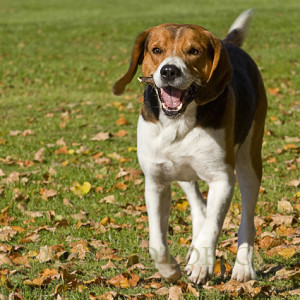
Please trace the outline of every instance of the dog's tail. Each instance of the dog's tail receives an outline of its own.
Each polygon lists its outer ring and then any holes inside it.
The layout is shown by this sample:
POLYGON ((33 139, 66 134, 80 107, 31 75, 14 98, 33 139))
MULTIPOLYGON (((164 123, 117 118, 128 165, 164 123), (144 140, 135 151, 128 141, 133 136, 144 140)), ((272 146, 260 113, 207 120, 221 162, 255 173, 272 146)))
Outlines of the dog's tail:
POLYGON ((253 12, 252 9, 249 9, 243 12, 242 12, 234 22, 230 28, 226 37, 223 41, 228 44, 233 44, 239 47, 241 47, 244 40, 245 39, 248 28, 249 23, 253 12))

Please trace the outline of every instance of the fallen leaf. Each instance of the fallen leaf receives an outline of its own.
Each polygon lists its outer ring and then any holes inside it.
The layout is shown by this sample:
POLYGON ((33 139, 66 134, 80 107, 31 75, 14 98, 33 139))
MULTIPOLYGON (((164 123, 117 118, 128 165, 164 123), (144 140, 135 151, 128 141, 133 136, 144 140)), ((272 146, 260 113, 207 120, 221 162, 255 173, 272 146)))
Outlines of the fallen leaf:
POLYGON ((121 130, 116 133, 114 135, 118 137, 123 137, 127 135, 127 131, 125 130, 121 130))
POLYGON ((128 185, 127 185, 122 182, 119 182, 115 184, 115 188, 119 189, 120 190, 125 191, 127 189, 128 185))
POLYGON ((273 96, 277 96, 280 92, 280 88, 276 87, 274 88, 268 88, 268 92, 273 96))
POLYGON ((45 149, 44 148, 44 147, 40 148, 34 155, 34 161, 36 161, 42 163, 43 161, 43 154, 45 149))
POLYGON ((281 236, 289 236, 294 234, 295 232, 295 230, 293 228, 287 227, 283 225, 282 225, 276 229, 276 233, 281 236))
POLYGON ((176 286, 173 286, 169 288, 169 295, 168 299, 171 300, 180 300, 184 299, 183 296, 182 289, 180 287, 176 286))
POLYGON ((293 208, 290 202, 286 200, 282 199, 282 200, 278 202, 278 210, 284 212, 289 213, 293 212, 293 208))
POLYGON ((186 200, 180 199, 182 200, 177 201, 176 206, 177 209, 183 212, 185 212, 187 208, 189 205, 188 201, 186 200))
POLYGON ((283 148, 285 151, 291 150, 295 150, 299 148, 294 144, 285 144, 283 148))
MULTIPOLYGON (((155 290, 155 294, 161 296, 165 296, 169 294, 169 289, 167 287, 160 287, 156 292, 155 290)), ((161 284, 159 285, 161 286, 161 284)))
POLYGON ((81 196, 85 195, 89 192, 91 188, 91 184, 89 182, 85 182, 81 185, 77 182, 75 182, 71 188, 72 191, 77 195, 81 196))
POLYGON ((124 274, 119 274, 121 275, 118 275, 112 278, 107 281, 108 283, 109 284, 115 286, 115 287, 128 288, 130 287, 130 284, 127 278, 122 275, 124 274))
POLYGON ((129 124, 129 121, 123 116, 121 116, 116 122, 117 127, 118 126, 127 125, 129 124))
POLYGON ((99 199, 99 203, 107 203, 111 204, 115 203, 115 197, 114 195, 110 195, 108 196, 107 196, 103 198, 100 200, 99 199))
POLYGON ((16 171, 14 171, 10 173, 5 180, 6 183, 8 184, 15 183, 13 182, 19 181, 20 173, 16 171))
POLYGON ((114 263, 110 260, 109 260, 107 264, 102 266, 101 267, 102 270, 109 269, 116 269, 117 268, 114 263))
POLYGON ((63 145, 65 146, 63 146, 55 151, 55 154, 68 154, 68 151, 67 146, 63 145))
POLYGON ((276 225, 278 226, 283 225, 287 226, 292 224, 294 219, 294 216, 290 215, 286 215, 276 214, 269 217, 272 219, 272 223, 271 221, 270 225, 272 228, 276 225))
POLYGON ((299 180, 295 179, 294 180, 290 180, 288 184, 287 182, 287 185, 297 187, 300 185, 300 180, 298 179, 299 180))
POLYGON ((280 239, 275 237, 273 234, 265 232, 264 235, 265 233, 264 237, 263 234, 259 240, 258 244, 261 249, 267 249, 275 247, 280 245, 283 244, 283 240, 280 239))
POLYGON ((47 200, 48 198, 52 198, 57 195, 57 191, 56 191, 52 189, 48 189, 50 190, 43 188, 41 188, 40 191, 41 197, 43 200, 47 200))
POLYGON ((279 251, 278 250, 278 254, 284 258, 287 258, 285 259, 293 257, 296 252, 295 248, 293 247, 288 247, 290 248, 285 248, 279 251))
POLYGON ((40 250, 38 257, 37 255, 37 259, 38 259, 40 263, 46 262, 52 260, 54 257, 54 252, 51 247, 50 247, 46 245, 46 246, 41 247, 40 250))
POLYGON ((61 138, 60 139, 56 141, 56 145, 61 146, 66 146, 66 144, 63 137, 61 138))
POLYGON ((110 137, 110 133, 108 132, 99 132, 99 133, 90 139, 93 141, 104 141, 109 139, 110 137))
POLYGON ((6 254, 1 254, 0 252, 0 266, 5 265, 13 265, 13 263, 9 256, 6 254))
POLYGON ((29 135, 34 135, 34 131, 33 131, 29 129, 28 130, 24 130, 21 135, 22 137, 31 136, 29 135))
POLYGON ((13 237, 13 236, 17 234, 17 231, 12 229, 12 228, 8 226, 4 226, 3 228, 0 228, 0 240, 3 241, 10 241, 13 237))

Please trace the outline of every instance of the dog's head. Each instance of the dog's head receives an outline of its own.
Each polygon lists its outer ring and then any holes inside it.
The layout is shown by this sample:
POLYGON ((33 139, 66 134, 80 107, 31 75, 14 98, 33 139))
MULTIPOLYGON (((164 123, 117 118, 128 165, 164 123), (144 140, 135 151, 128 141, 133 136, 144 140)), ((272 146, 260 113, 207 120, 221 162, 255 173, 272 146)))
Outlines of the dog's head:
POLYGON ((131 81, 137 70, 138 65, 142 63, 142 72, 145 77, 152 77, 152 84, 156 91, 161 103, 161 107, 165 114, 171 116, 175 116, 185 111, 188 104, 192 101, 196 101, 198 105, 203 105, 215 99, 220 95, 231 80, 232 74, 232 69, 227 52, 222 42, 211 33, 200 26, 192 25, 163 24, 156 27, 150 28, 139 35, 136 40, 132 53, 130 65, 126 74, 116 82, 113 88, 114 94, 118 95, 122 94, 127 84, 131 81))

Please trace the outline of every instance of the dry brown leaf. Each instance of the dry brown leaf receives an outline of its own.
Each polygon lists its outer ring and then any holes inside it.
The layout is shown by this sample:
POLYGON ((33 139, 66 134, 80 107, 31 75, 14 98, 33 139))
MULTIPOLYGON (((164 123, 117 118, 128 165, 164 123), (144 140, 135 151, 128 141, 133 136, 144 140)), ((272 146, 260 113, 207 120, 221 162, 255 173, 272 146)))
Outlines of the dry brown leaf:
POLYGON ((29 129, 25 130, 21 133, 22 138, 23 137, 30 136, 30 135, 34 135, 34 131, 33 131, 29 129))
POLYGON ((36 242, 38 240, 39 236, 40 235, 35 232, 34 232, 32 233, 31 233, 27 235, 23 238, 19 240, 19 243, 29 243, 36 242))
POLYGON ((180 237, 178 243, 179 246, 186 245, 190 245, 191 244, 191 240, 183 238, 184 237, 180 237))
POLYGON ((281 269, 275 273, 275 276, 271 277, 269 280, 269 281, 280 280, 292 279, 296 281, 300 279, 300 272, 299 268, 297 268, 292 270, 288 270, 285 268, 283 268, 281 269))
POLYGON ((295 233, 295 229, 289 227, 288 229, 286 226, 282 225, 276 229, 276 233, 281 236, 289 236, 294 234, 295 233))
POLYGON ((62 146, 62 147, 56 150, 55 153, 56 154, 68 154, 68 151, 67 146, 62 146))
POLYGON ((99 132, 99 133, 90 139, 93 141, 104 141, 109 139, 111 135, 109 132, 99 132))
POLYGON ((116 188, 120 190, 125 191, 128 187, 128 185, 127 185, 122 182, 118 182, 115 184, 115 188, 116 188))
POLYGON ((48 200, 46 199, 51 198, 57 195, 57 191, 56 191, 52 189, 48 189, 50 190, 43 188, 41 188, 40 190, 41 198, 44 200, 48 200))
POLYGON ((123 116, 121 116, 116 122, 117 127, 118 126, 127 125, 129 124, 129 121, 123 116))
POLYGON ((169 288, 169 295, 168 299, 171 300, 181 300, 185 299, 183 297, 182 289, 180 287, 176 286, 171 286, 173 287, 169 288))
POLYGON ((166 287, 160 287, 156 292, 155 290, 155 294, 161 296, 165 296, 169 294, 169 289, 166 287))
POLYGON ((123 137, 127 135, 127 131, 125 130, 121 130, 116 133, 114 135, 118 137, 123 137))
POLYGON ((287 248, 283 248, 282 250, 278 251, 278 254, 284 258, 287 258, 285 259, 293 257, 296 252, 296 251, 295 247, 289 247, 287 248))
POLYGON ((14 264, 19 265, 25 266, 26 267, 30 267, 28 260, 28 256, 26 255, 20 256, 20 254, 18 253, 14 253, 14 254, 10 256, 10 257, 14 264))
POLYGON ((44 148, 45 147, 40 148, 34 155, 34 161, 42 163, 43 161, 43 154, 45 149, 44 148))
POLYGON ((188 282, 187 291, 193 295, 194 296, 198 298, 199 298, 200 295, 198 291, 197 293, 197 291, 190 282, 189 284, 188 282))
POLYGON ((291 179, 287 185, 297 187, 300 185, 300 180, 296 179, 292 180, 291 179))
POLYGON ((263 234, 259 240, 258 244, 261 249, 268 249, 273 248, 282 244, 283 244, 283 240, 280 239, 275 237, 273 234, 265 232, 263 237, 263 234))
POLYGON ((67 206, 74 207, 74 206, 70 200, 66 198, 63 199, 63 204, 67 206))
POLYGON ((129 282, 131 287, 136 287, 140 279, 138 275, 134 273, 132 273, 131 276, 131 278, 129 278, 129 282))
POLYGON ((1 254, 0 252, 0 266, 2 266, 4 264, 9 265, 13 265, 13 263, 9 256, 6 254, 1 254))
POLYGON ((54 252, 52 248, 46 245, 46 246, 41 247, 40 250, 39 255, 38 253, 37 259, 38 259, 40 263, 46 262, 51 260, 54 259, 54 252))
POLYGON ((292 224, 294 219, 294 216, 290 215, 286 215, 276 214, 271 216, 272 222, 271 221, 270 225, 272 228, 276 225, 278 226, 283 225, 288 226, 292 224))
POLYGON ((17 181, 19 181, 20 173, 16 171, 14 171, 10 173, 4 181, 4 182, 8 184, 13 183, 17 181))
POLYGON ((42 217, 44 216, 43 212, 39 211, 24 211, 24 214, 32 218, 42 217))
POLYGON ((101 267, 102 270, 109 269, 116 269, 117 268, 114 263, 110 260, 109 260, 107 264, 102 266, 101 267))
POLYGON ((0 228, 0 241, 8 241, 12 239, 14 235, 18 234, 17 233, 17 231, 12 229, 12 228, 8 226, 4 226, 3 228, 0 228))
POLYGON ((63 137, 60 138, 60 139, 56 141, 56 145, 61 146, 66 146, 66 144, 63 137))
POLYGON ((273 96, 277 96, 280 92, 280 88, 278 87, 274 87, 276 88, 268 88, 268 92, 273 96))
POLYGON ((127 288, 131 287, 130 286, 130 282, 129 284, 128 278, 127 278, 123 276, 125 275, 122 274, 118 275, 108 280, 107 283, 116 287, 127 288))
POLYGON ((290 202, 284 199, 283 199, 278 202, 278 210, 286 213, 290 213, 293 212, 293 208, 290 202))
POLYGON ((111 204, 115 203, 115 197, 114 195, 110 195, 108 196, 107 196, 103 198, 100 200, 99 199, 99 203, 107 203, 111 204))

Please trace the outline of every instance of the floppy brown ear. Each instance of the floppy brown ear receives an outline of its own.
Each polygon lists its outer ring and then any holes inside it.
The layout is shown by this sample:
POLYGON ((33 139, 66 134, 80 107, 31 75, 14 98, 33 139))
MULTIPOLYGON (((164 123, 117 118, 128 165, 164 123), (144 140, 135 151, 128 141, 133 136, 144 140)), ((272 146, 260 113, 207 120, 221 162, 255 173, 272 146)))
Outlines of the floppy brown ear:
POLYGON ((210 72, 208 77, 205 83, 197 91, 197 97, 196 101, 199 105, 203 105, 217 98, 223 92, 225 88, 230 82, 232 78, 232 69, 229 57, 224 45, 221 40, 217 39, 215 36, 211 35, 210 40, 212 48, 213 56, 213 60, 210 72))
POLYGON ((126 74, 122 77, 114 84, 113 89, 113 93, 116 95, 120 95, 124 92, 126 85, 130 83, 137 70, 139 64, 141 64, 143 60, 144 52, 144 46, 150 30, 147 30, 142 33, 137 37, 131 56, 131 60, 128 71, 127 70, 126 74))

